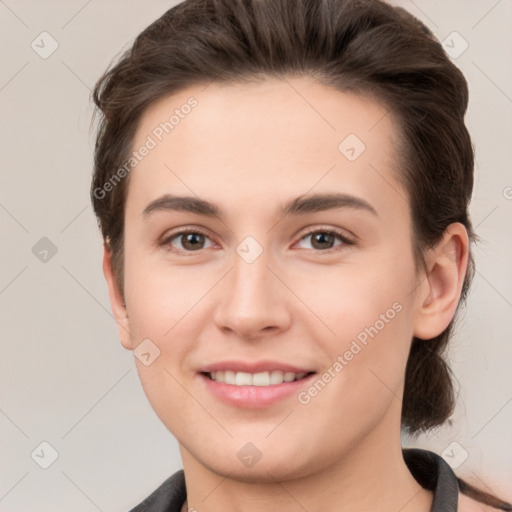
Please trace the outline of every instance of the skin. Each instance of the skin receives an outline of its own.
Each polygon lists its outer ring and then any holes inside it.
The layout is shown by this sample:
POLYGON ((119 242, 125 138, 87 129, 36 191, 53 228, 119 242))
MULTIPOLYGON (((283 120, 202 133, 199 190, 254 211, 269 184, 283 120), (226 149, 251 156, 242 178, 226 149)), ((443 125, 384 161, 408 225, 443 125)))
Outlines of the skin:
POLYGON ((131 171, 125 214, 124 301, 115 282, 109 250, 105 248, 104 271, 123 346, 131 351, 148 337, 161 352, 149 367, 136 360, 141 383, 154 411, 179 442, 187 484, 188 506, 203 511, 317 510, 332 511, 372 510, 401 512, 430 510, 433 495, 419 486, 403 463, 400 440, 400 417, 406 360, 413 335, 426 340, 444 331, 455 313, 467 265, 468 239, 462 224, 450 224, 438 245, 425 254, 426 271, 415 265, 412 247, 413 234, 407 194, 397 180, 396 127, 385 108, 372 100, 339 92, 304 77, 245 84, 194 86, 158 101, 144 112, 132 146, 140 147, 155 127, 194 95, 199 105, 131 171), (402 309, 306 406, 294 395, 264 408, 251 409, 229 405, 212 396, 197 373, 203 365, 226 359, 260 360, 270 359, 316 370, 320 374, 331 366, 363 329, 372 325, 397 302, 402 309), (346 193, 366 201, 376 212, 350 207, 281 216, 281 205, 302 195, 346 193), (149 215, 143 213, 150 203, 166 194, 197 197, 216 204, 221 216, 208 216, 186 211, 156 210, 149 215), (337 149, 341 141, 351 132, 363 141, 367 149, 352 163, 337 149), (203 249, 185 251, 182 237, 169 238, 188 226, 208 236, 203 249), (236 247, 251 235, 264 250, 250 265, 236 253, 236 247), (311 234, 335 229, 354 243, 348 245, 335 237, 332 249, 314 246, 311 234), (243 466, 236 454, 248 441, 255 445, 263 456, 251 469, 243 466))

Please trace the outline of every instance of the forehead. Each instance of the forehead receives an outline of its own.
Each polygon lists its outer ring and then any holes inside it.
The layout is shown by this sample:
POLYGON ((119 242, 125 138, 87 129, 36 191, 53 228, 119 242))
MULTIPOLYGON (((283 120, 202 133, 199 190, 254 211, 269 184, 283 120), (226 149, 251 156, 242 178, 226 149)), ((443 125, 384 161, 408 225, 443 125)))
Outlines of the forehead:
POLYGON ((247 205, 252 201, 260 207, 262 196, 269 201, 287 196, 341 188, 346 192, 374 197, 375 201, 382 203, 398 193, 395 125, 387 109, 382 105, 366 97, 343 93, 307 78, 289 78, 247 83, 197 85, 161 99, 150 106, 142 115, 132 147, 135 152, 144 146, 151 147, 132 170, 128 195, 140 202, 149 201, 164 193, 185 193, 213 199, 218 198, 247 205))

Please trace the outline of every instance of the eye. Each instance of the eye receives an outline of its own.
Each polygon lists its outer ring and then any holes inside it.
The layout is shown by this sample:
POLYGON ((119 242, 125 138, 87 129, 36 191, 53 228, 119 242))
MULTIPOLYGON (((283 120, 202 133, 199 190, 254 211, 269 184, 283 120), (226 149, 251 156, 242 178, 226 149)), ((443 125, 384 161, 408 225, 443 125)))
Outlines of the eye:
POLYGON ((163 245, 170 246, 182 252, 189 252, 198 251, 213 246, 213 241, 201 232, 193 231, 184 231, 174 234, 163 241, 163 245))
POLYGON ((316 231, 312 231, 302 237, 298 243, 300 248, 306 249, 323 250, 329 250, 341 245, 352 245, 351 241, 341 234, 335 231, 323 230, 318 230, 316 231))

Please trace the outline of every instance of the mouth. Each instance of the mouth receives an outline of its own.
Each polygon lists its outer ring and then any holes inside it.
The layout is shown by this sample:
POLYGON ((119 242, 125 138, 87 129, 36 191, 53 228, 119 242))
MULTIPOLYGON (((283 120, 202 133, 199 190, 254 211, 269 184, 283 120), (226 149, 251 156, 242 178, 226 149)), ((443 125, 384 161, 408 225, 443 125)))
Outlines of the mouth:
POLYGON ((218 363, 202 369, 198 374, 201 380, 210 396, 226 404, 239 408, 247 408, 254 409, 267 407, 298 395, 300 391, 318 372, 284 364, 268 362, 252 363, 239 362, 218 363))

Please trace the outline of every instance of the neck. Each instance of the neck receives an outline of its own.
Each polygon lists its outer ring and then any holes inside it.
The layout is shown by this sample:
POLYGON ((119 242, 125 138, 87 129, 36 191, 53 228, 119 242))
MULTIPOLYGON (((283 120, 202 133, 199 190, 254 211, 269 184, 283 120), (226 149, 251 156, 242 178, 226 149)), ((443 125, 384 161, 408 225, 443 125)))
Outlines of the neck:
MULTIPOLYGON (((387 436, 383 436, 384 432, 374 431, 354 448, 343 453, 333 465, 311 472, 299 477, 276 481, 271 478, 272 468, 268 468, 252 481, 237 479, 235 471, 223 475, 198 461, 187 449, 180 445, 187 487, 187 507, 202 512, 219 512, 227 510, 234 512, 257 512, 264 510, 270 512, 287 510, 299 512, 305 510, 320 510, 327 512, 379 511, 384 512, 429 512, 432 504, 432 493, 422 488, 411 475, 403 460, 400 436, 390 439, 389 429, 385 429, 387 436)), ((400 431, 395 427, 392 431, 400 431)))

